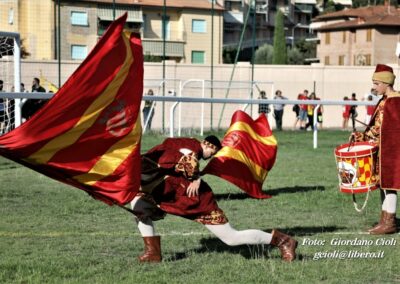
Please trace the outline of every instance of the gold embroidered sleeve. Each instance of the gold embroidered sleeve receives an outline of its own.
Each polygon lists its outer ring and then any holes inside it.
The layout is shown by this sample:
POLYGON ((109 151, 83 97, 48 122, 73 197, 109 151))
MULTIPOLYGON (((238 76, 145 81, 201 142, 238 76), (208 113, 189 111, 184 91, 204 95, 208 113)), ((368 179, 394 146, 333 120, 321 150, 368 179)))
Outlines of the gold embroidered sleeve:
POLYGON ((186 179, 192 180, 197 179, 199 176, 200 171, 199 170, 199 162, 194 153, 186 155, 183 155, 178 162, 175 167, 175 171, 177 172, 181 172, 186 179))
POLYGON ((374 120, 374 124, 370 127, 367 130, 364 134, 366 142, 367 141, 372 141, 379 144, 381 127, 383 119, 383 109, 384 103, 380 103, 382 104, 379 104, 377 109, 377 113, 374 120))

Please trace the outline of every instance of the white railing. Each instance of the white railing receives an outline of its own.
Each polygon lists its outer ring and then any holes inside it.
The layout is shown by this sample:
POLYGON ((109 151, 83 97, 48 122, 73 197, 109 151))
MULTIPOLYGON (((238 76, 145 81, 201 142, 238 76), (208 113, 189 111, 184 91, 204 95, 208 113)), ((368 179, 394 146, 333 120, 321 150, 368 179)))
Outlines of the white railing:
MULTIPOLYGON (((174 137, 174 120, 173 116, 176 106, 180 103, 207 103, 224 104, 226 103, 243 105, 248 104, 256 105, 261 104, 272 104, 270 105, 278 104, 291 105, 298 104, 315 105, 313 122, 314 126, 313 143, 313 147, 317 149, 317 137, 318 133, 317 120, 317 112, 319 107, 328 105, 333 106, 351 105, 358 106, 376 105, 376 102, 368 101, 364 101, 324 100, 274 100, 268 99, 264 100, 260 99, 235 99, 213 98, 203 98, 185 97, 181 96, 177 97, 165 96, 148 96, 143 96, 143 100, 167 102, 175 102, 170 109, 170 137, 174 137)), ((55 94, 51 93, 8 93, 4 92, 0 94, 0 98, 8 98, 12 99, 27 98, 32 98, 49 99, 55 94)))

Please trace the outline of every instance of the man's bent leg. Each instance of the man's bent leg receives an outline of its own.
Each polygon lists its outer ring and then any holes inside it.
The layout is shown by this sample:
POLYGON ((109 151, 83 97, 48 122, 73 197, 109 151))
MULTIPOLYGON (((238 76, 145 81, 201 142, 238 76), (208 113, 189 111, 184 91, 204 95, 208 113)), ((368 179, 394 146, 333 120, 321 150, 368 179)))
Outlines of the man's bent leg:
POLYGON ((153 212, 155 208, 152 208, 154 205, 141 199, 141 197, 137 196, 132 200, 131 205, 132 209, 138 212, 143 213, 139 216, 134 216, 139 230, 143 238, 145 247, 144 252, 141 256, 138 257, 140 262, 160 262, 162 258, 161 255, 161 251, 160 236, 156 236, 155 229, 152 221, 150 217, 151 212, 153 212))
POLYGON ((227 244, 231 246, 247 244, 271 244, 278 247, 281 253, 282 259, 289 262, 293 260, 296 256, 295 251, 298 242, 289 236, 282 233, 276 230, 273 230, 272 234, 259 230, 248 230, 238 231, 232 228, 229 223, 221 225, 205 225, 207 229, 217 236, 220 240, 227 244))
POLYGON ((231 227, 232 226, 228 223, 221 225, 205 225, 208 230, 209 230, 222 241, 226 244, 230 246, 234 246, 246 244, 271 244, 272 235, 268 233, 264 232, 260 230, 246 230, 238 231, 231 227))

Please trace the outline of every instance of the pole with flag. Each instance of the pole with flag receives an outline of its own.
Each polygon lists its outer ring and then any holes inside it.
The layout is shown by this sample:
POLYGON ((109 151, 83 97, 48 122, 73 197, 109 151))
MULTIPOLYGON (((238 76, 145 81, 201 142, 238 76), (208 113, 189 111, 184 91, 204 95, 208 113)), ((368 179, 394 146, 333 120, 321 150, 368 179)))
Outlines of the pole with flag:
POLYGON ((140 106, 143 89, 143 58, 141 40, 134 34, 123 30, 127 15, 125 14, 110 25, 108 29, 84 61, 48 103, 30 119, 19 127, 0 137, 0 154, 5 157, 28 167, 45 175, 85 191, 93 197, 110 205, 115 204, 122 206, 133 199, 140 187, 140 141, 141 137, 140 106))

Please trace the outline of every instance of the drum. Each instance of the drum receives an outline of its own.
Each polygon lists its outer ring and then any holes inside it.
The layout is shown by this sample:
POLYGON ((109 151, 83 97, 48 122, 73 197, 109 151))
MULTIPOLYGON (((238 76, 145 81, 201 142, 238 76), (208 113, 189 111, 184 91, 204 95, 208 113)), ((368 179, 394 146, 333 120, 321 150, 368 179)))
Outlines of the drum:
POLYGON ((377 152, 378 148, 376 145, 369 142, 355 142, 350 144, 345 144, 338 146, 335 150, 335 154, 339 180, 340 191, 346 193, 350 193, 354 194, 359 193, 363 193, 374 190, 378 188, 378 180, 375 169, 377 158, 377 152))

